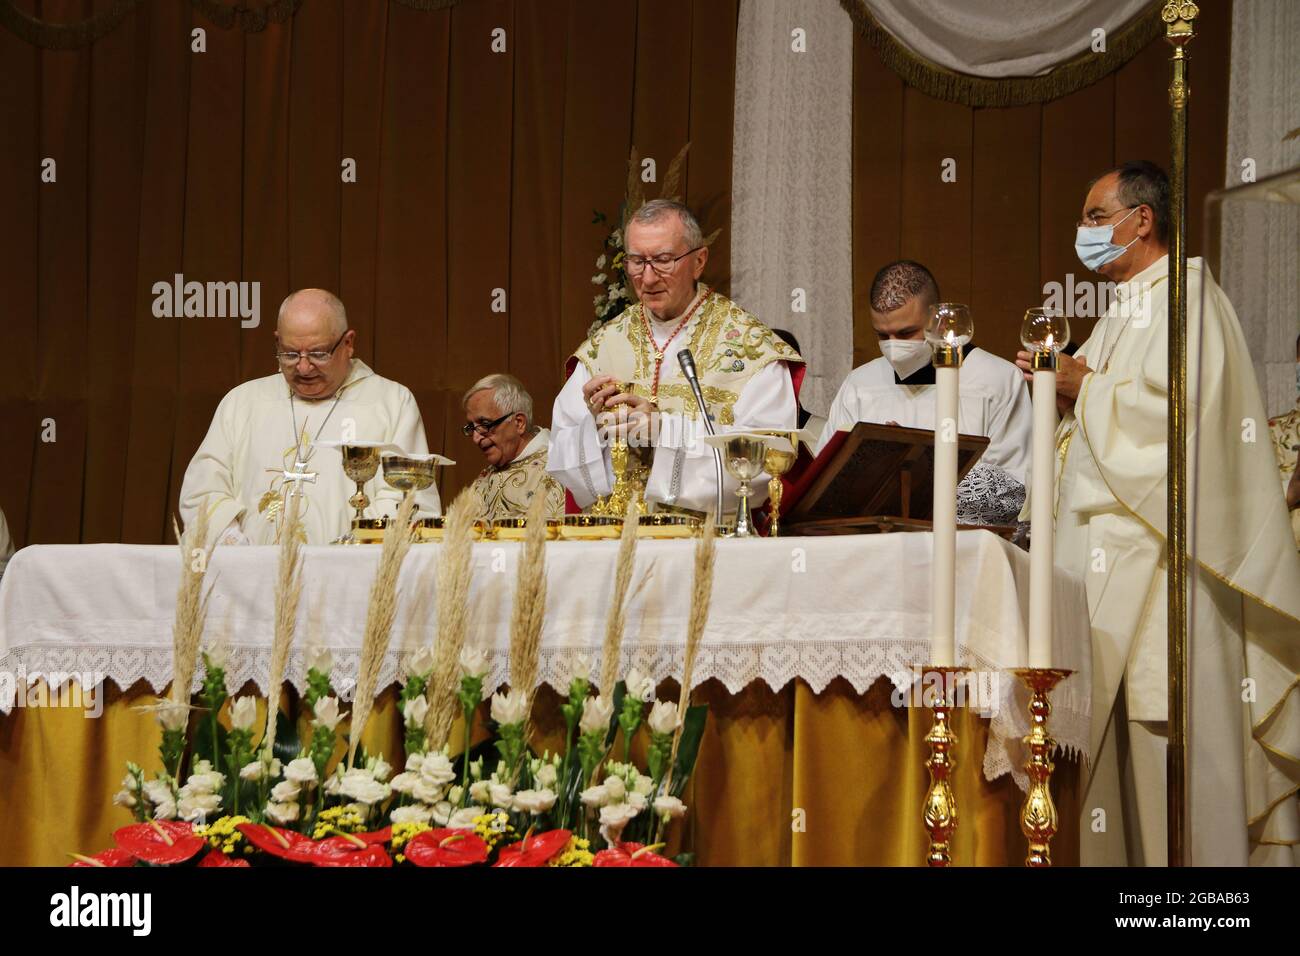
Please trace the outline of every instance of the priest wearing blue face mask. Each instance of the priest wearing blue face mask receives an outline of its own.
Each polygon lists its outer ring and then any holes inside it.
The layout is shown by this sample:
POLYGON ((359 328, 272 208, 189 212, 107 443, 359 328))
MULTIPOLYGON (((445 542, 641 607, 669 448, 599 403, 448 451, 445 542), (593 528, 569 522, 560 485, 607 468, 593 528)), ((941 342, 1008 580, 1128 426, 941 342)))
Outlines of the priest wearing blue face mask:
MULTIPOLYGON (((1167 632, 1168 329, 1170 187, 1163 169, 1141 160, 1109 170, 1091 183, 1075 231, 1080 262, 1116 285, 1114 299, 1073 358, 1060 356, 1055 497, 1055 564, 1085 581, 1094 653, 1089 769, 1079 830, 1084 865, 1166 865, 1167 632), (1096 829, 1097 809, 1105 811, 1106 828, 1096 829)), ((1300 862, 1300 816, 1294 796, 1300 779, 1300 564, 1291 536, 1253 365, 1232 305, 1200 257, 1187 258, 1187 473, 1195 489, 1188 522, 1197 548, 1189 564, 1187 829, 1188 863, 1195 866, 1294 865, 1300 862)), ((1029 354, 1021 352, 1018 364, 1027 370, 1029 354)))
MULTIPOLYGON (((928 307, 939 300, 938 284, 924 264, 904 259, 880 268, 870 288, 870 319, 878 337, 882 356, 852 371, 835 395, 817 449, 819 453, 838 430, 848 431, 859 421, 928 429, 934 428, 935 373, 924 334, 928 307)), ((991 439, 982 457, 958 488, 958 520, 964 524, 1013 525, 1023 503, 1029 468, 1032 412, 1029 394, 1015 365, 969 344, 966 349, 960 379, 959 431, 991 439)))

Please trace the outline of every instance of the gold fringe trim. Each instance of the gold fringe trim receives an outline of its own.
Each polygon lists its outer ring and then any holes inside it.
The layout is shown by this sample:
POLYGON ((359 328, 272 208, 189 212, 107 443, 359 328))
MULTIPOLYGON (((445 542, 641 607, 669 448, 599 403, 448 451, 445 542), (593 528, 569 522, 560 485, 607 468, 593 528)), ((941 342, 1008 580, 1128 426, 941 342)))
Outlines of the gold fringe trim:
POLYGON ((972 107, 1005 107, 1047 102, 1070 94, 1095 83, 1121 67, 1165 30, 1160 16, 1160 1, 1156 0, 1127 24, 1107 37, 1107 51, 1098 54, 1088 50, 1062 63, 1043 75, 991 79, 953 71, 915 53, 885 29, 870 12, 865 0, 840 0, 840 5, 851 17, 856 27, 874 47, 887 67, 911 86, 931 97, 972 107))

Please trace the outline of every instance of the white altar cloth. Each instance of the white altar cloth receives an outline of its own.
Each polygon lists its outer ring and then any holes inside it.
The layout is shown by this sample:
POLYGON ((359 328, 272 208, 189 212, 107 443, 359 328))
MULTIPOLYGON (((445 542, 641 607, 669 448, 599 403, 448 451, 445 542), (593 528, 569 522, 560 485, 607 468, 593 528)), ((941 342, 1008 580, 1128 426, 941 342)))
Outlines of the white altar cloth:
MULTIPOLYGON (((733 693, 759 678, 776 690, 798 677, 818 693, 839 676, 861 693, 882 675, 905 687, 911 665, 928 659, 931 535, 923 533, 719 541, 711 613, 695 670, 696 685, 715 677, 733 693)), ((127 688, 142 678, 160 692, 171 678, 171 631, 181 557, 177 547, 99 544, 35 546, 17 552, 0 583, 0 712, 10 713, 17 677, 83 675, 127 688)), ((1029 555, 987 531, 961 531, 957 538, 957 662, 982 673, 982 713, 992 719, 983 770, 990 780, 1010 771, 1024 787, 1025 692, 1005 669, 1026 663, 1029 555)), ((355 677, 370 585, 380 555, 377 546, 304 548, 304 590, 285 679, 303 689, 303 649, 310 640, 333 649, 335 686, 348 697, 355 677)), ((559 542, 547 547, 548 593, 539 681, 566 689, 577 655, 586 654, 597 674, 618 542, 559 542)), ((692 583, 693 541, 641 541, 632 585, 622 657, 658 680, 680 676, 692 583)), ((212 590, 205 644, 220 633, 229 645, 228 686, 235 690, 251 679, 262 689, 268 672, 277 548, 224 546, 213 553, 208 575, 212 590)), ((1076 671, 1053 694, 1052 732, 1064 749, 1087 756, 1092 650, 1083 582, 1058 570, 1053 663, 1076 671)), ((470 640, 492 648, 492 663, 484 691, 507 682, 509 619, 520 543, 482 541, 474 546, 470 640)), ((400 599, 393 640, 377 686, 397 681, 401 657, 436 637, 436 567, 440 544, 414 545, 399 579, 400 599)))

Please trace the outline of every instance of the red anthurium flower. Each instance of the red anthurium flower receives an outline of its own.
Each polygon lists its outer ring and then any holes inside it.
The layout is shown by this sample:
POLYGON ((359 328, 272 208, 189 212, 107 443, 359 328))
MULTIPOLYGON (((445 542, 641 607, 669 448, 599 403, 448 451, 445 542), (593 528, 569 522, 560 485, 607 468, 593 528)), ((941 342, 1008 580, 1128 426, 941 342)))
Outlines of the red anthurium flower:
POLYGON ((392 838, 392 828, 389 826, 379 830, 375 831, 350 834, 361 839, 366 843, 373 845, 388 844, 392 838))
POLYGON ((457 867, 485 863, 490 851, 484 841, 477 835, 464 830, 435 829, 421 832, 409 840, 402 851, 412 864, 422 867, 457 867))
POLYGON ((194 857, 207 845, 204 839, 194 834, 190 823, 174 821, 151 821, 121 827, 113 833, 117 845, 138 859, 156 865, 170 865, 184 862, 194 857))
POLYGON ((308 837, 294 831, 275 827, 265 824, 243 823, 237 825, 237 829, 258 849, 277 857, 299 863, 310 864, 314 862, 315 842, 308 837))
POLYGON ((678 867, 675 862, 654 852, 665 844, 660 843, 647 847, 635 842, 622 842, 615 847, 600 851, 594 857, 592 865, 596 867, 678 867))
POLYGON ((69 867, 129 867, 134 865, 136 861, 135 857, 129 852, 123 849, 115 847, 89 856, 74 853, 70 854, 75 861, 69 867))
POLYGON ((539 834, 527 834, 522 841, 501 848, 496 867, 539 867, 543 866, 566 847, 571 836, 571 831, 558 829, 539 834))
POLYGON ((245 868, 250 867, 250 863, 245 859, 229 856, 217 850, 213 849, 202 858, 198 865, 200 867, 240 867, 245 868))
POLYGON ((392 861, 381 845, 371 845, 353 852, 344 852, 332 854, 319 851, 313 860, 314 864, 319 867, 392 867, 392 861))

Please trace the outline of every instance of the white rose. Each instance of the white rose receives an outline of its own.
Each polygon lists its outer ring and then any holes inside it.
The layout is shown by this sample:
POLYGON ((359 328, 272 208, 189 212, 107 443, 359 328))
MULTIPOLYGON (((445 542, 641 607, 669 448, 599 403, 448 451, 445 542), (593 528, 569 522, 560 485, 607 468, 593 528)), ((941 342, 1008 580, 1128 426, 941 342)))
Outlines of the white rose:
POLYGON ((618 776, 609 776, 605 780, 603 785, 606 791, 609 803, 617 803, 623 800, 626 794, 626 785, 622 778, 618 776))
POLYGON ((144 782, 144 793, 150 802, 156 805, 174 800, 171 788, 165 781, 154 779, 144 782))
POLYGON ((653 679, 634 666, 625 677, 625 685, 627 694, 644 703, 654 699, 655 683, 653 679))
POLYGON ((491 800, 490 792, 491 783, 486 780, 478 780, 471 784, 470 789, 470 799, 479 804, 486 804, 491 800))
POLYGON ((455 809, 452 803, 444 800, 437 803, 433 806, 431 814, 432 822, 440 827, 444 827, 453 813, 455 809))
POLYGON ((600 785, 596 785, 582 791, 580 795, 580 800, 585 807, 592 808, 603 807, 608 801, 609 797, 608 792, 604 786, 600 785))
POLYGON ((606 732, 613 715, 613 706, 612 699, 603 694, 590 698, 584 702, 583 711, 579 724, 580 732, 584 734, 606 732))
POLYGON ((338 698, 332 697, 321 697, 315 704, 314 711, 315 722, 333 732, 341 719, 339 708, 338 698))
POLYGON ((299 807, 297 803, 281 804, 272 802, 267 804, 266 811, 266 817, 279 826, 285 826, 298 820, 299 814, 299 807))
POLYGON ((383 756, 380 755, 368 761, 366 769, 374 779, 380 782, 385 782, 392 773, 392 766, 384 760, 383 756))
POLYGON ((512 806, 513 802, 513 795, 511 789, 508 785, 499 783, 491 783, 489 786, 489 798, 492 805, 498 807, 509 810, 512 806))
POLYGON ((626 803, 639 811, 645 808, 648 802, 646 795, 635 791, 627 792, 626 799, 626 803))
POLYGON ((446 795, 446 786, 432 783, 424 777, 418 777, 415 782, 412 791, 414 798, 422 803, 433 804, 443 800, 446 795))
POLYGON ((314 670, 323 675, 328 676, 331 672, 334 665, 334 659, 332 653, 327 647, 318 645, 307 648, 305 658, 305 663, 308 670, 314 670))
POLYGON ((407 756, 405 767, 406 771, 417 772, 421 770, 424 759, 424 754, 420 752, 415 752, 407 756))
POLYGON ((200 819, 205 819, 216 814, 220 807, 221 801, 218 795, 210 793, 190 795, 182 798, 177 805, 177 813, 181 819, 191 822, 200 819))
POLYGON ((494 694, 491 700, 490 711, 491 718, 502 726, 521 724, 525 721, 528 715, 528 703, 526 694, 521 690, 512 689, 507 692, 494 694))
POLYGON ((233 730, 251 730, 257 722, 257 710, 256 699, 252 696, 246 696, 236 699, 232 704, 230 717, 233 730))
POLYGON ((168 796, 165 800, 155 803, 152 816, 157 820, 167 820, 174 819, 177 814, 177 807, 175 802, 168 796))
POLYGON ((240 771, 239 776, 241 780, 248 781, 256 781, 262 778, 265 768, 261 760, 259 759, 246 764, 240 771))
POLYGON ((418 804, 414 804, 396 808, 390 814, 391 824, 415 823, 428 824, 432 811, 430 807, 418 804))
POLYGON ((317 776, 314 762, 309 757, 301 757, 293 760, 285 768, 284 773, 286 780, 306 789, 311 789, 317 782, 317 776))
POLYGON ((683 817, 686 812, 686 806, 678 797, 662 795, 654 799, 653 807, 656 813, 666 822, 683 817))
POLYGON ((224 640, 216 640, 204 652, 207 658, 207 666, 211 669, 218 669, 225 670, 229 659, 229 648, 224 640))
POLYGON ((678 712, 676 703, 669 701, 655 701, 647 719, 648 726, 653 733, 660 734, 670 734, 674 732, 678 723, 678 712))
POLYGON ((527 812, 533 815, 538 815, 547 811, 553 807, 556 801, 556 794, 547 788, 538 790, 526 790, 515 793, 513 801, 513 809, 520 812, 527 812))
POLYGON ((390 783, 391 788, 395 792, 408 795, 413 793, 415 785, 419 780, 418 774, 409 771, 405 771, 395 776, 390 783))
POLYGON ((455 811, 449 818, 446 825, 449 829, 474 829, 474 818, 481 815, 485 812, 484 807, 472 805, 455 811))
POLYGON ((426 698, 421 695, 406 702, 403 712, 405 726, 413 729, 422 728, 428 711, 428 704, 426 698))
POLYGON ((371 805, 387 798, 391 793, 391 788, 387 785, 374 780, 366 771, 354 768, 346 773, 339 786, 339 792, 344 796, 364 805, 371 805))
POLYGON ((490 655, 482 649, 466 645, 462 649, 459 659, 459 663, 463 677, 480 678, 486 675, 490 665, 490 655))
POLYGON ((156 718, 165 730, 183 730, 188 725, 189 709, 187 705, 168 700, 160 703, 155 712, 156 718))
POLYGON ((556 768, 553 764, 548 762, 542 764, 534 776, 537 786, 547 789, 553 789, 556 785, 558 776, 556 768))
POLYGON ((181 789, 181 796, 211 794, 221 789, 224 784, 225 779, 224 775, 213 771, 193 773, 181 789))
POLYGON ((129 809, 134 808, 137 804, 137 799, 129 790, 119 790, 113 797, 112 801, 114 805, 125 807, 129 809))
POLYGON ((424 645, 407 658, 406 669, 409 674, 425 678, 432 671, 435 662, 433 650, 429 645, 424 645))
POLYGON ((571 675, 571 680, 584 680, 589 679, 593 662, 590 656, 584 653, 579 653, 572 658, 571 675))
POLYGON ((638 773, 633 788, 635 792, 643 796, 648 796, 651 792, 655 783, 652 778, 646 775, 642 775, 638 773))
POLYGON ((456 777, 455 771, 449 758, 440 751, 426 755, 420 766, 420 777, 429 784, 439 786, 444 786, 455 781, 456 777))
POLYGON ((299 798, 300 792, 300 788, 292 782, 286 780, 278 783, 271 789, 271 799, 279 803, 283 803, 296 802, 299 798))
POLYGON ((638 813, 638 809, 627 803, 604 806, 600 812, 600 833, 607 842, 612 845, 618 842, 624 828, 638 813))

